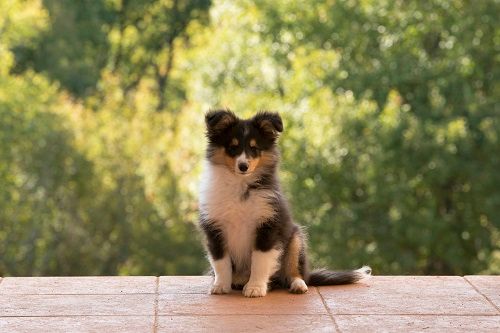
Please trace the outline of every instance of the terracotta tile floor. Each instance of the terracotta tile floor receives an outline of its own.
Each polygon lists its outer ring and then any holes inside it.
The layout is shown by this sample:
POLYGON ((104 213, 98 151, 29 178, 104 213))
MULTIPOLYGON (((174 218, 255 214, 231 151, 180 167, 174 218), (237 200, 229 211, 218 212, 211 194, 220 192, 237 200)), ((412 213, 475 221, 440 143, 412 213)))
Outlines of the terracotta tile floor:
POLYGON ((243 332, 473 332, 500 332, 500 276, 377 276, 364 283, 354 285, 311 288, 307 294, 301 295, 290 294, 285 291, 273 291, 263 298, 248 299, 235 291, 230 295, 213 296, 206 294, 212 278, 203 276, 191 277, 133 277, 68 277, 0 278, 0 332, 243 332))

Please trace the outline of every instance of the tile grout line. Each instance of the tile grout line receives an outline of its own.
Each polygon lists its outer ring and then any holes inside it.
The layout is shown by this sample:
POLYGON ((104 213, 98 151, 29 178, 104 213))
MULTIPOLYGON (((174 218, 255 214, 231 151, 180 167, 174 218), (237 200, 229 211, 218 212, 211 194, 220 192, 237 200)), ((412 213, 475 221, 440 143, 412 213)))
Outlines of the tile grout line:
POLYGON ((474 314, 466 313, 462 314, 454 313, 419 313, 411 312, 409 313, 336 313, 337 316, 420 316, 437 317, 441 316, 446 317, 444 316, 451 317, 498 317, 500 314, 483 313, 485 314, 478 313, 474 314))
POLYGON ((152 316, 148 315, 139 315, 133 314, 135 315, 123 314, 67 314, 47 315, 40 314, 38 315, 0 315, 0 319, 5 318, 68 318, 91 317, 141 317, 148 318, 152 316))
POLYGON ((467 283, 473 287, 475 291, 485 298, 488 302, 490 304, 500 313, 500 309, 484 294, 480 291, 479 290, 475 285, 464 276, 465 277, 462 277, 467 283))
MULTIPOLYGON (((380 314, 371 313, 367 314, 363 313, 341 313, 335 315, 342 316, 369 316, 373 317, 382 316, 388 316, 397 317, 404 316, 413 317, 417 316, 436 317, 495 317, 495 318, 500 316, 497 314, 445 314, 441 313, 437 314, 433 313, 420 314, 412 313, 402 313, 394 314, 384 313, 380 314)), ((263 313, 241 314, 202 314, 204 315, 189 313, 174 313, 176 314, 160 315, 157 317, 213 317, 222 316, 226 317, 255 316, 263 316, 267 317, 272 316, 296 316, 301 315, 318 317, 316 316, 326 316, 328 315, 315 313, 307 314, 290 313, 284 314, 279 313, 275 314, 263 313)), ((42 315, 0 315, 0 319, 3 318, 52 318, 69 317, 67 318, 76 317, 142 317, 146 318, 152 316, 141 314, 143 315, 117 314, 78 314, 46 315, 40 314, 42 315)))
MULTIPOLYGON (((200 317, 233 316, 296 316, 300 315, 309 316, 329 316, 329 314, 307 313, 270 313, 266 312, 250 313, 230 313, 220 314, 216 313, 210 314, 198 314, 191 312, 178 312, 170 314, 159 315, 159 317, 187 317, 191 316, 200 317)), ((498 314, 461 314, 439 313, 337 313, 334 315, 341 316, 431 316, 429 317, 436 316, 461 317, 498 317, 498 314)), ((121 316, 119 315, 102 315, 105 316, 121 316)), ((146 314, 141 316, 147 316, 146 314)))
POLYGON ((0 295, 7 296, 119 296, 140 295, 155 295, 155 293, 1 293, 0 291, 0 295))
POLYGON ((318 287, 315 287, 317 291, 319 296, 320 296, 322 303, 328 314, 332 320, 335 328, 336 330, 336 332, 341 332, 335 319, 333 315, 329 309, 318 287))
POLYGON ((155 283, 155 293, 154 312, 153 331, 153 333, 156 333, 158 329, 158 311, 159 291, 159 278, 157 275, 155 283))

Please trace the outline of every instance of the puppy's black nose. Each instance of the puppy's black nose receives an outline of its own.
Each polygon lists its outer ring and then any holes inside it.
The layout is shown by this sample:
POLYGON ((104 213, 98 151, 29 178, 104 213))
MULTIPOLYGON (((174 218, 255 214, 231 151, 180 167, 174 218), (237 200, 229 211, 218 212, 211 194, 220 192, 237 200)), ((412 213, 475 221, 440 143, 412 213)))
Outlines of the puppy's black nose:
POLYGON ((239 171, 240 170, 242 172, 246 172, 248 169, 248 164, 246 163, 242 163, 244 162, 238 164, 239 171))

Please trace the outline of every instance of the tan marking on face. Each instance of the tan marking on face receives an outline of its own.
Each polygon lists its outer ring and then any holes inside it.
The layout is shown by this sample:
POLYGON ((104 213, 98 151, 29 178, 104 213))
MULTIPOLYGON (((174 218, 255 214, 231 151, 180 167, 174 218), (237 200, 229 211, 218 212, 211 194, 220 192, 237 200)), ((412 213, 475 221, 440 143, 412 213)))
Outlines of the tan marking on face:
POLYGON ((255 157, 257 158, 252 158, 248 159, 249 164, 249 168, 247 172, 251 172, 255 171, 255 170, 259 165, 261 159, 259 158, 261 157, 255 157))
POLYGON ((236 159, 224 153, 224 163, 230 170, 234 172, 235 171, 236 159))
POLYGON ((259 159, 258 157, 258 165, 255 167, 260 167, 271 166, 275 164, 277 158, 275 154, 271 152, 263 151, 262 150, 260 157, 259 159))
POLYGON ((210 161, 214 164, 220 165, 225 163, 225 158, 226 156, 225 152, 223 148, 217 148, 214 153, 210 158, 210 161))
MULTIPOLYGON (((248 172, 253 172, 259 166, 261 161, 261 156, 253 158, 251 157, 248 158, 249 165, 249 169, 248 172)), ((249 147, 256 148, 257 146, 256 141, 255 139, 251 139, 249 145, 251 146, 249 147)))
POLYGON ((237 138, 233 138, 231 142, 232 147, 233 146, 237 146, 239 143, 238 139, 237 138))
POLYGON ((244 153, 242 153, 242 154, 236 157, 234 167, 235 171, 239 173, 238 166, 239 162, 245 162, 248 164, 248 168, 245 174, 249 174, 253 172, 255 170, 259 163, 259 158, 252 158, 244 153))
POLYGON ((220 165, 224 165, 230 170, 234 172, 235 171, 236 159, 229 156, 226 152, 224 148, 217 148, 214 153, 210 159, 210 160, 213 164, 220 165))
MULTIPOLYGON (((270 166, 276 163, 277 156, 272 152, 262 151, 259 157, 253 158, 247 157, 249 167, 246 173, 250 173, 261 167, 270 166)), ((226 152, 224 148, 218 148, 211 158, 212 163, 220 165, 224 165, 233 172, 238 172, 237 157, 230 157, 226 152)), ((249 142, 251 146, 254 142, 249 142)))

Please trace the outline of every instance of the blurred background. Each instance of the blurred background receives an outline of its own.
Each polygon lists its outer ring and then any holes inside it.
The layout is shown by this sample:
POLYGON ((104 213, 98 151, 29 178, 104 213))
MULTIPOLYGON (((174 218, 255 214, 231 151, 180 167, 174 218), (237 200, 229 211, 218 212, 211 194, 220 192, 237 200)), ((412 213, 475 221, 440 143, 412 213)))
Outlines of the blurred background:
POLYGON ((227 1, 213 0, 0 0, 0 275, 34 275, 201 274, 208 267, 197 226, 197 189, 205 145, 203 114, 211 107, 229 107, 243 117, 262 109, 279 111, 286 127, 281 139, 282 161, 280 175, 297 223, 307 226, 313 265, 341 269, 371 264, 376 274, 459 274, 500 273, 500 174, 499 1, 433 0, 322 0, 227 1))

